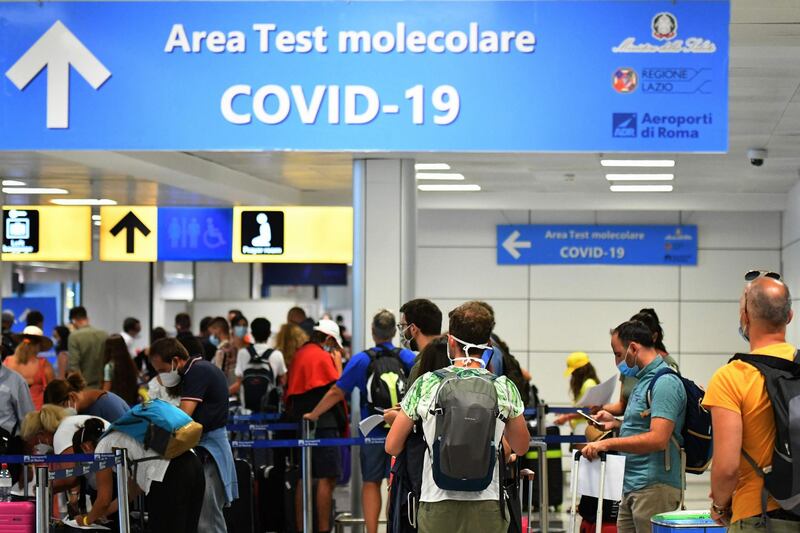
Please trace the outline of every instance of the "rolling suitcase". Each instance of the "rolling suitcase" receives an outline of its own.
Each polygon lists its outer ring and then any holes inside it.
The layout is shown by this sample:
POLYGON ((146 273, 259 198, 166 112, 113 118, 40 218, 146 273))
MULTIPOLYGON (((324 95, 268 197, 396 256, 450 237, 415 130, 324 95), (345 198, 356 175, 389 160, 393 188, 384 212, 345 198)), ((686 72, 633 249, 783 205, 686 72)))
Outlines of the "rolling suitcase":
MULTIPOLYGON (((572 502, 571 506, 568 533, 577 533, 580 531, 586 532, 586 526, 576 526, 576 521, 578 516, 578 485, 580 460, 582 455, 579 450, 574 453, 574 460, 571 481, 571 488, 572 502)), ((604 499, 601 497, 597 499, 597 509, 595 519, 595 533, 603 533, 604 528, 603 515, 604 499)), ((605 452, 600 452, 599 457, 601 462, 600 469, 600 477, 598 494, 603 496, 605 487, 605 477, 607 461, 607 456, 605 452)), ((617 526, 614 526, 615 531, 617 526)))
POLYGON ((34 533, 35 527, 35 503, 32 501, 13 501, 9 502, 0 502, 0 532, 7 533, 34 533))
POLYGON ((252 469, 249 463, 242 459, 235 459, 234 463, 238 480, 239 498, 223 511, 228 531, 240 533, 256 533, 256 529, 254 509, 254 478, 252 469))
MULTIPOLYGON (((298 467, 292 464, 287 453, 276 453, 277 463, 273 466, 266 466, 259 469, 258 482, 258 506, 261 525, 261 531, 269 533, 294 533, 299 530, 296 526, 295 502, 297 487, 300 476, 298 467)), ((276 452, 285 452, 285 450, 279 450, 276 452)))

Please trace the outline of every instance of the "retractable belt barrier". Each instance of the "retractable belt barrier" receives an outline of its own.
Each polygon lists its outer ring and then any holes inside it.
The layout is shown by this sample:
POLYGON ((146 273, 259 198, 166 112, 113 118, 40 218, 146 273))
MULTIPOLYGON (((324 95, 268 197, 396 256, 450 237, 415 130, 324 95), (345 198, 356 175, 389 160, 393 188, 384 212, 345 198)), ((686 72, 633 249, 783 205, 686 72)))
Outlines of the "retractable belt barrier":
MULTIPOLYGON (((112 454, 79 454, 34 456, 36 455, 0 455, 0 463, 29 465, 35 467, 36 487, 36 533, 48 533, 50 525, 50 512, 51 490, 50 481, 54 480, 83 475, 108 468, 117 468, 117 486, 119 507, 118 512, 120 533, 130 533, 128 490, 128 466, 127 450, 121 449, 112 454), (67 463, 76 464, 72 467, 51 469, 48 465, 67 463)), ((27 469, 24 469, 26 481, 25 483, 27 491, 27 469)))

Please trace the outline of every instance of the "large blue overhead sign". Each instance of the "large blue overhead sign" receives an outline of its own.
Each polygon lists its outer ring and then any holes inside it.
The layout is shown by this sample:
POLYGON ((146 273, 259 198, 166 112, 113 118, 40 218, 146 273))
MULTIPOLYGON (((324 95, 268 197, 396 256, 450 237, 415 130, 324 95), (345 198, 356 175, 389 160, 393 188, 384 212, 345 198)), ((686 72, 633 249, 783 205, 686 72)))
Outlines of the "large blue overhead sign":
POLYGON ((728 0, 694 0, 675 3, 671 1, 351 2, 32 2, 0 4, 0 149, 260 150, 431 151, 567 151, 724 152, 727 148, 728 0))
POLYGON ((497 225, 497 264, 509 265, 544 264, 604 264, 627 265, 697 265, 697 226, 610 226, 588 225, 497 225))

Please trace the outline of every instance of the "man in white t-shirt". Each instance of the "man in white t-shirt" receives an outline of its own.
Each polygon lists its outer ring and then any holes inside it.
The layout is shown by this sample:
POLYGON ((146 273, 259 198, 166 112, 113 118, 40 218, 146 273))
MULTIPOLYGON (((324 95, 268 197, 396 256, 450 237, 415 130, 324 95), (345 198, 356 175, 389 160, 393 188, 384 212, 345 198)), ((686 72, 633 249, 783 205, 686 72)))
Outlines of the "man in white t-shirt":
POLYGON ((230 387, 232 395, 241 394, 241 385, 245 370, 257 366, 264 366, 261 362, 256 363, 252 360, 264 357, 271 368, 276 381, 276 385, 285 385, 287 370, 283 354, 278 350, 271 350, 267 344, 271 334, 271 322, 265 318, 255 318, 251 324, 251 330, 255 343, 238 351, 237 362, 234 373, 238 380, 230 387))

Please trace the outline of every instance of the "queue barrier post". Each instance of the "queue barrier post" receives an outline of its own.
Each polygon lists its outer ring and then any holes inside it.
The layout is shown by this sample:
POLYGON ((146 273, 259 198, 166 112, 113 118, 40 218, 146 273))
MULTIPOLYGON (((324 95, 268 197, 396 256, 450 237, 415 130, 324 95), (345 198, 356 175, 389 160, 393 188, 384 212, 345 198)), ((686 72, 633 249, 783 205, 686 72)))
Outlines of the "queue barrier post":
POLYGON ((114 451, 118 458, 117 465, 117 482, 118 504, 119 528, 121 533, 130 533, 129 501, 128 494, 128 464, 127 449, 122 448, 114 451))
POLYGON ((47 465, 37 466, 35 471, 36 481, 36 533, 48 533, 50 521, 50 510, 49 471, 47 465))
POLYGON ((539 480, 539 495, 540 505, 539 509, 540 521, 540 527, 541 533, 548 533, 549 525, 549 497, 548 482, 547 451, 547 443, 543 440, 535 440, 530 443, 531 447, 538 448, 539 480))
POLYGON ((523 469, 520 473, 521 478, 525 480, 528 486, 527 501, 527 525, 526 530, 522 533, 533 533, 533 528, 531 519, 532 517, 533 491, 533 482, 536 474, 530 469, 523 469))
MULTIPOLYGON (((303 533, 313 533, 313 497, 312 490, 313 486, 312 475, 312 466, 311 455, 312 451, 310 447, 302 447, 302 475, 303 505, 303 533)), ((307 440, 311 439, 311 427, 312 421, 303 419, 302 436, 303 440, 307 440)))

